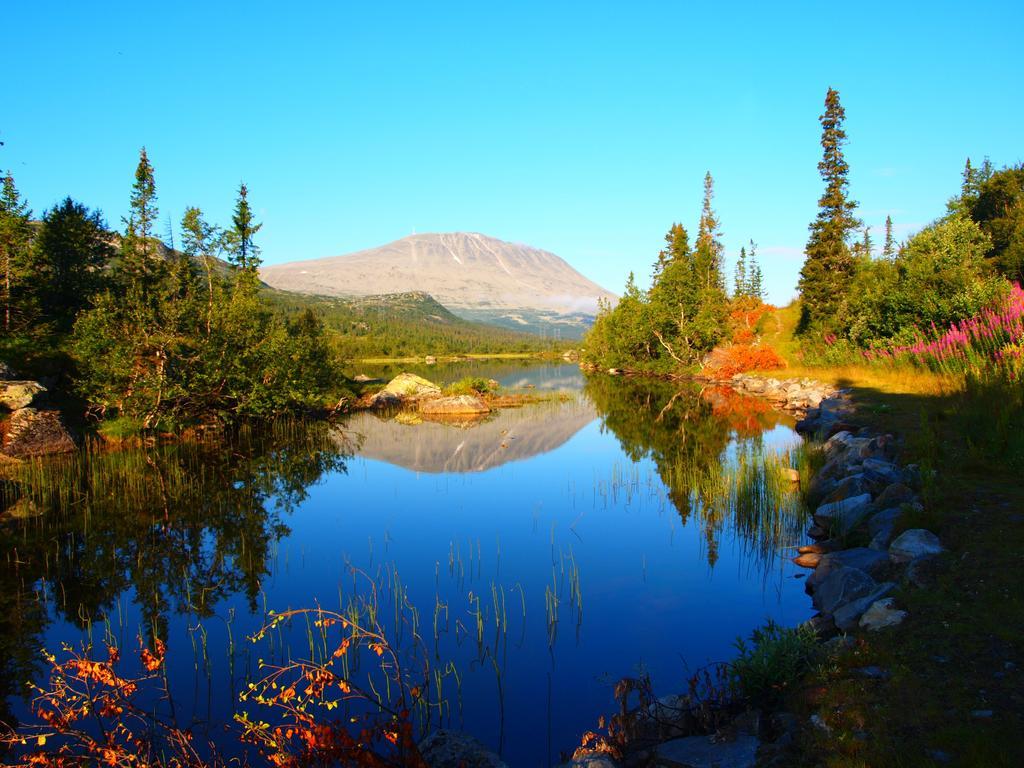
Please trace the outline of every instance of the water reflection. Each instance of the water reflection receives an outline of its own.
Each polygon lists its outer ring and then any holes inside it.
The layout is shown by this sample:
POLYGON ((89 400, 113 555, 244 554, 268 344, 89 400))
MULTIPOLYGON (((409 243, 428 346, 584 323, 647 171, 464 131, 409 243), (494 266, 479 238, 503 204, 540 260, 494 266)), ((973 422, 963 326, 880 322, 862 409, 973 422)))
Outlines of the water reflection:
MULTIPOLYGON (((504 743, 511 764, 548 764, 608 708, 609 681, 634 672, 641 662, 667 693, 684 678, 680 657, 693 665, 728 656, 732 641, 769 616, 789 624, 804 618, 809 608, 788 561, 777 556, 802 530, 795 496, 778 482, 777 463, 795 438, 784 416, 728 391, 645 380, 599 377, 582 380, 576 368, 549 365, 535 372, 510 364, 500 369, 476 368, 471 375, 504 378, 505 387, 525 381, 538 389, 580 382, 579 398, 499 411, 480 423, 457 426, 357 414, 339 426, 280 424, 270 431, 242 431, 219 442, 99 451, 25 468, 21 479, 0 486, 0 501, 31 517, 3 522, 0 533, 7 557, 0 565, 0 693, 11 695, 33 674, 38 649, 113 631, 130 647, 136 632, 168 638, 168 669, 180 680, 175 694, 195 717, 212 724, 228 722, 237 704, 236 655, 223 650, 261 626, 269 609, 338 606, 342 591, 352 597, 351 565, 380 583, 382 621, 400 609, 413 611, 434 659, 453 671, 443 694, 454 698, 446 724, 467 729, 496 748, 504 743)), ((239 676, 253 674, 256 658, 290 653, 286 633, 270 651, 247 644, 237 659, 239 676)), ((293 639, 303 647, 305 627, 293 639)))

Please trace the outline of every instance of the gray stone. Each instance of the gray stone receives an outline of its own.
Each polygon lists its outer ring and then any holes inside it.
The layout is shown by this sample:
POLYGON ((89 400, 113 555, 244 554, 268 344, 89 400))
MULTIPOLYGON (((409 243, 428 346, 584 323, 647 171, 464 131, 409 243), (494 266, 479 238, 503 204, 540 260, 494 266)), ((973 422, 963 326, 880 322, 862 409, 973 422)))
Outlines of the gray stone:
POLYGON ((821 557, 827 569, 833 569, 839 566, 846 566, 859 569, 874 577, 878 575, 890 563, 886 554, 868 548, 858 547, 829 553, 821 557))
POLYGON ((402 403, 401 397, 393 392, 386 391, 382 391, 373 395, 370 399, 369 403, 372 408, 379 409, 399 407, 402 403))
POLYGON ((841 479, 837 483, 827 494, 825 498, 825 502, 832 503, 844 500, 865 494, 870 492, 872 485, 863 473, 857 473, 841 479))
POLYGON ((896 563, 904 563, 912 561, 920 557, 939 554, 944 551, 937 536, 929 531, 922 529, 911 529, 902 533, 889 547, 889 555, 891 560, 896 563))
POLYGON ((895 527, 893 523, 887 523, 881 528, 876 533, 869 544, 869 548, 875 550, 882 552, 886 552, 894 535, 895 527))
POLYGON ((606 753, 596 752, 592 752, 579 756, 575 757, 567 763, 563 764, 560 768, 618 768, 619 764, 612 756, 606 753))
POLYGON ((875 536, 887 526, 891 527, 895 524, 903 511, 898 507, 892 507, 881 511, 871 516, 868 522, 868 531, 871 536, 875 536))
POLYGON ((446 397, 439 397, 420 401, 419 410, 422 414, 437 415, 472 416, 490 413, 490 408, 481 398, 470 395, 457 395, 446 397))
POLYGON ((865 458, 862 463, 862 467, 865 474, 869 479, 876 480, 889 484, 894 484, 900 482, 902 478, 902 474, 900 468, 891 462, 875 458, 865 458))
POLYGON ((0 380, 0 404, 12 411, 24 408, 30 405, 37 395, 46 392, 46 388, 34 381, 14 381, 0 380))
POLYGON ((12 414, 7 424, 7 430, 3 437, 3 453, 18 458, 22 458, 75 451, 75 445, 62 422, 59 412, 52 410, 38 410, 31 408, 22 408, 12 414))
POLYGON ((835 614, 836 610, 852 601, 862 598, 871 594, 878 588, 877 582, 866 573, 856 568, 845 566, 839 566, 830 570, 827 576, 813 587, 812 601, 816 609, 824 613, 835 614))
POLYGON ((441 390, 436 384, 414 374, 403 372, 392 379, 382 391, 394 394, 401 398, 415 399, 422 397, 432 397, 440 394, 441 390))
POLYGON ((882 598, 895 588, 895 584, 891 582, 885 582, 865 596, 849 601, 834 611, 834 618, 837 628, 841 631, 853 631, 858 625, 858 621, 862 616, 874 603, 882 598))
POLYGON ((817 509, 814 514, 815 522, 835 532, 845 532, 854 528, 867 513, 871 503, 871 495, 866 493, 839 501, 821 505, 817 509))
POLYGON ((716 740, 716 736, 694 736, 672 740, 659 745, 655 752, 655 765, 671 768, 754 768, 758 749, 760 742, 755 734, 745 732, 736 734, 732 740, 716 740))
POLYGON ((885 510, 891 508, 898 508, 901 504, 913 501, 917 498, 913 490, 906 485, 898 482, 889 485, 877 496, 874 502, 874 508, 878 510, 885 510))
POLYGON ((859 626, 870 631, 875 631, 900 624, 907 615, 906 611, 896 609, 894 598, 885 598, 872 603, 860 618, 859 626))
MULTIPOLYGON (((506 764, 495 754, 474 738, 466 734, 442 729, 429 734, 418 746, 424 760, 430 768, 507 768, 506 764)), ((602 766, 599 768, 612 768, 612 766, 602 766)))

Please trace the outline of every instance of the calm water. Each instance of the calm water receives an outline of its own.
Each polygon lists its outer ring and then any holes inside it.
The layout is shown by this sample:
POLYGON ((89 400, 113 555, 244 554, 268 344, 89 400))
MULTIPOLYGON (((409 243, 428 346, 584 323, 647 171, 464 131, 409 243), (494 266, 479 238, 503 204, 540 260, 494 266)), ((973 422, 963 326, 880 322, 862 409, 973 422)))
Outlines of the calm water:
POLYGON ((763 457, 782 454, 799 442, 786 417, 727 392, 608 378, 584 380, 575 366, 474 365, 474 370, 437 371, 436 381, 471 375, 494 377, 508 387, 571 390, 568 400, 502 411, 479 425, 408 424, 360 413, 338 427, 280 425, 270 434, 243 433, 231 439, 231 450, 173 445, 76 459, 27 484, 3 487, 9 505, 22 493, 21 513, 42 515, 4 522, 0 630, 3 683, 13 717, 27 712, 18 686, 38 671, 38 650, 112 635, 123 648, 135 648, 137 635, 165 637, 177 718, 228 744, 221 727, 241 707, 236 698, 259 659, 300 655, 306 644, 304 625, 255 645, 247 640, 271 610, 339 604, 368 587, 353 567, 377 581, 384 623, 399 643, 410 643, 411 625, 395 629, 395 596, 415 615, 428 659, 441 671, 448 707, 432 717, 477 736, 516 766, 550 765, 614 706, 610 689, 619 677, 650 673, 659 695, 683 691, 689 670, 732 657, 733 641, 770 617, 793 626, 812 612, 784 548, 799 542, 805 524, 792 495, 764 497, 758 468, 763 457))

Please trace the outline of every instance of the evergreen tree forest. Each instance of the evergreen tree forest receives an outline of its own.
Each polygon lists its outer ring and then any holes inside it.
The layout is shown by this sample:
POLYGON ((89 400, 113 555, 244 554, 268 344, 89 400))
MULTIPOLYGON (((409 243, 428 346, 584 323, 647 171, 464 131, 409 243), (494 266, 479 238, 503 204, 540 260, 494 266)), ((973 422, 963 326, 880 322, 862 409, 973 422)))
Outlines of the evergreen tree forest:
POLYGON ((182 251, 176 251, 156 236, 159 211, 155 171, 143 148, 130 192, 130 211, 119 234, 109 229, 100 212, 67 197, 34 222, 10 172, 4 178, 0 205, 0 267, 2 271, 3 357, 25 371, 49 376, 99 418, 125 417, 145 428, 166 428, 199 420, 262 416, 327 404, 337 368, 320 317, 309 309, 288 314, 275 310, 261 294, 256 223, 245 184, 240 185, 231 222, 225 229, 208 222, 199 208, 187 208, 180 223, 182 251))

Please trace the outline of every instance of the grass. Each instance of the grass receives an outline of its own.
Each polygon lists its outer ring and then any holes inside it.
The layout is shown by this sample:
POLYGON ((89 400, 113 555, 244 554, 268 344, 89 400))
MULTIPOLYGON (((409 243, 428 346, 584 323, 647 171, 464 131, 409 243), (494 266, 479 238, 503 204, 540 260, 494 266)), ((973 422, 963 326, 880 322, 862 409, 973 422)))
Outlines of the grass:
POLYGON ((1021 384, 996 381, 980 382, 903 365, 869 364, 810 366, 801 364, 794 335, 797 307, 778 310, 775 327, 765 338, 788 360, 787 370, 766 374, 812 378, 850 389, 858 408, 857 423, 903 438, 902 461, 922 467, 924 510, 903 517, 896 532, 915 526, 933 530, 949 550, 935 566, 931 584, 925 589, 902 585, 893 596, 909 616, 899 628, 859 635, 853 647, 809 674, 784 703, 806 721, 812 713, 820 715, 831 731, 803 728, 793 764, 849 768, 928 765, 1015 766, 1024 764, 1024 597, 1018 578, 1024 563, 1024 489, 1020 480, 1024 443, 1021 384), (857 670, 874 665, 889 671, 889 679, 868 679, 857 670))

